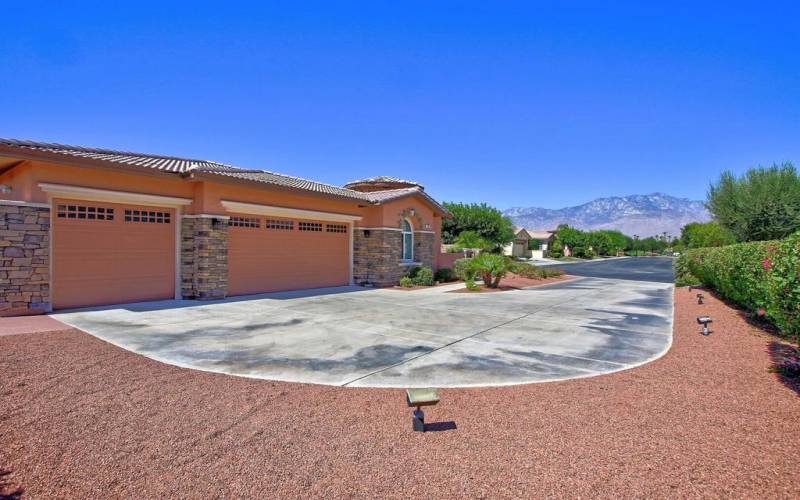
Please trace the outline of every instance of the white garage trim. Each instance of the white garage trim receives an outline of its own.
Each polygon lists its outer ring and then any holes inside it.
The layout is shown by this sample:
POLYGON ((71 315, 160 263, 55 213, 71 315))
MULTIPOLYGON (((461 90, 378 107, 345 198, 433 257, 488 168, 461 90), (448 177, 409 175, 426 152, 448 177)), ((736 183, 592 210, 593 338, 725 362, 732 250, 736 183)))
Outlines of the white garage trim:
POLYGON ((178 207, 191 204, 193 199, 154 195, 130 192, 99 189, 68 185, 45 183, 39 183, 39 187, 48 194, 50 198, 60 198, 75 199, 113 203, 128 203, 137 205, 178 207))
POLYGON ((52 312, 55 286, 54 263, 54 227, 56 220, 55 198, 61 198, 122 204, 126 203, 143 206, 165 206, 175 209, 175 251, 174 299, 178 300, 182 299, 181 252, 182 248, 182 227, 181 223, 182 215, 182 207, 192 203, 191 199, 118 191, 106 190, 67 185, 46 183, 39 183, 39 187, 47 194, 48 203, 44 205, 50 208, 49 270, 50 299, 48 312, 52 312))
POLYGON ((222 206, 228 211, 238 213, 262 215, 269 215, 278 217, 297 218, 328 221, 347 222, 351 222, 361 220, 362 216, 338 213, 318 211, 298 209, 266 205, 248 203, 225 200, 221 200, 222 206))
POLYGON ((351 221, 349 224, 349 232, 348 236, 349 240, 349 267, 348 282, 350 286, 354 285, 354 237, 353 233, 354 227, 354 223, 351 221))

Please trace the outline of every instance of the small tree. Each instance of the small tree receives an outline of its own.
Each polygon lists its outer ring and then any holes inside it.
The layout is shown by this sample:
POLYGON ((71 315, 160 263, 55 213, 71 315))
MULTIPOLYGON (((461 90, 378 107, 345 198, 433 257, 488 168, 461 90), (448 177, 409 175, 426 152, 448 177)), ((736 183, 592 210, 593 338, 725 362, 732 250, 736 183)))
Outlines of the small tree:
POLYGON ((722 173, 718 182, 711 185, 708 192, 706 205, 717 221, 731 232, 740 241, 768 240, 785 238, 800 228, 800 178, 791 162, 766 168, 762 167, 748 169, 746 174, 738 178, 729 171, 722 173))
POLYGON ((444 243, 453 243, 463 231, 473 231, 497 248, 504 246, 511 242, 514 237, 513 225, 510 219, 502 215, 499 210, 484 203, 478 204, 452 203, 445 201, 444 205, 454 217, 442 220, 442 238, 444 243))
POLYGON ((685 225, 681 230, 681 235, 680 240, 686 248, 695 248, 716 247, 731 244, 737 242, 732 233, 715 221, 703 223, 696 222, 685 225))
POLYGON ((471 230, 467 230, 458 235, 454 243, 458 247, 462 249, 474 249, 485 250, 494 246, 493 244, 482 237, 476 232, 471 230))

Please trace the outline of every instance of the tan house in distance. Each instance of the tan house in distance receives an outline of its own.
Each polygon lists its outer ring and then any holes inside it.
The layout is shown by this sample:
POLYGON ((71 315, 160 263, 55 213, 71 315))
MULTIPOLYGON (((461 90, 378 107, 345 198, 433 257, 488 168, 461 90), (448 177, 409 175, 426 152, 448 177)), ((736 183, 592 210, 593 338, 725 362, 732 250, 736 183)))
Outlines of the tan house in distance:
POLYGON ((517 258, 537 258, 539 259, 544 258, 545 252, 547 251, 555 236, 555 230, 533 230, 519 227, 515 227, 515 236, 513 241, 504 248, 504 254, 517 258), (531 249, 531 240, 535 241, 534 249, 531 249))

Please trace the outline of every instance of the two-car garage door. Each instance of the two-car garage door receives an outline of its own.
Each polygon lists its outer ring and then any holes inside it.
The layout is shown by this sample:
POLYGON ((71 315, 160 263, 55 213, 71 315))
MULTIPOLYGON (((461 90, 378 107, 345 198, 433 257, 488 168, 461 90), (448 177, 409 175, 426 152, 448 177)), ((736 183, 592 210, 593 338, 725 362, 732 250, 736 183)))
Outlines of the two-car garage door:
POLYGON ((242 215, 230 217, 228 233, 228 295, 237 295, 286 290, 347 285, 350 278, 349 225, 345 223, 298 219, 278 218, 269 216, 242 215))
MULTIPOLYGON (((174 208, 143 206, 63 199, 53 201, 52 279, 53 305, 55 309, 175 298, 176 289, 176 226, 178 222, 174 208)), ((228 232, 228 296, 286 290, 347 285, 350 279, 350 226, 345 223, 251 215, 231 216, 228 232)))

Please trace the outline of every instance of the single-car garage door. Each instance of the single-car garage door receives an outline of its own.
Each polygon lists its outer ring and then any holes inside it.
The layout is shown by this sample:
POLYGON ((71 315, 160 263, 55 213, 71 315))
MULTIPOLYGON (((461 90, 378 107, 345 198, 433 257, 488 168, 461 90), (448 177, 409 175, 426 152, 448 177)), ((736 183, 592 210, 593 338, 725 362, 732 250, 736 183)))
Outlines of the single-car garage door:
POLYGON ((149 207, 75 200, 55 199, 53 205, 53 308, 65 308, 175 298, 175 214, 172 208, 149 207))
POLYGON ((228 232, 228 295, 238 295, 277 291, 347 285, 349 281, 350 265, 349 224, 310 220, 275 218, 266 216, 242 215, 231 217, 228 232))

